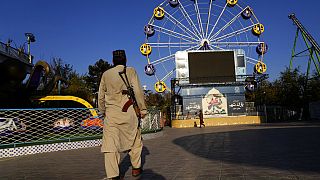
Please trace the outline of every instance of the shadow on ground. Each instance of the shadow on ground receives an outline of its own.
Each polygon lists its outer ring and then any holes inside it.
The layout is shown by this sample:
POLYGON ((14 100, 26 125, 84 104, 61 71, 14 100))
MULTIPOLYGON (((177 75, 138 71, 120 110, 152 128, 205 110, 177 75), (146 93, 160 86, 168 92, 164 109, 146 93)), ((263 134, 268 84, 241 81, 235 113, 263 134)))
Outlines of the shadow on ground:
POLYGON ((297 171, 312 172, 320 172, 320 127, 290 127, 288 128, 277 128, 263 129, 247 130, 216 133, 201 134, 183 137, 175 139, 173 142, 183 148, 187 151, 195 155, 212 160, 220 160, 226 162, 255 166, 267 167, 288 170, 288 169, 297 171))
MULTIPOLYGON (((154 170, 148 169, 144 169, 142 175, 138 178, 136 178, 140 180, 144 179, 149 180, 149 179, 160 180, 165 180, 165 178, 161 175, 160 175, 156 173, 152 171, 154 170)), ((130 172, 132 171, 128 172, 131 165, 130 158, 131 157, 127 154, 123 159, 120 164, 120 174, 123 178, 125 175, 125 174, 132 173, 130 172)), ((150 153, 148 149, 144 146, 142 150, 142 154, 141 159, 142 167, 144 166, 146 158, 146 156, 150 155, 150 153)))

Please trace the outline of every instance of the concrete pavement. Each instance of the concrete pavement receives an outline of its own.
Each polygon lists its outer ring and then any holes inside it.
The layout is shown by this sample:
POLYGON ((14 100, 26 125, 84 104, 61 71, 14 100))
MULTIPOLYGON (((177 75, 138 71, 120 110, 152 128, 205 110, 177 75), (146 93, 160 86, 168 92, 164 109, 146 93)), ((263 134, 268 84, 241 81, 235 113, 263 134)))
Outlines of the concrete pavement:
MULTIPOLYGON (((199 128, 177 129, 165 128, 160 136, 144 140, 143 156, 142 156, 144 172, 140 179, 196 180, 219 179, 250 179, 320 179, 320 125, 304 124, 300 124, 279 124, 228 126, 199 128)), ((102 179, 105 175, 103 157, 99 147, 93 148, 47 153, 4 159, 0 159, 0 179, 74 179, 95 180, 102 179)), ((131 170, 129 157, 124 154, 122 156, 121 171, 125 179, 136 179, 131 176, 131 170)))

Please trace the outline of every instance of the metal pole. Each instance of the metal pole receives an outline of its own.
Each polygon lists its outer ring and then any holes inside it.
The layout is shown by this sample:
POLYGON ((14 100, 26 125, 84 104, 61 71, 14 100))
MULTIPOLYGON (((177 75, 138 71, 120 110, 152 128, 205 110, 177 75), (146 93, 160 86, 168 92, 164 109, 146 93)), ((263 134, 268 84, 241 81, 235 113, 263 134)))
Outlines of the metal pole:
POLYGON ((265 91, 263 92, 264 96, 264 106, 265 120, 267 124, 268 122, 267 110, 266 103, 266 92, 265 91))
POLYGON ((290 16, 289 14, 289 19, 291 19, 301 32, 301 33, 306 44, 309 49, 310 53, 310 57, 311 57, 316 67, 318 75, 320 75, 320 72, 318 64, 315 61, 313 55, 313 51, 312 54, 310 49, 312 48, 316 55, 318 59, 317 59, 319 64, 320 63, 319 56, 320 51, 320 47, 315 40, 311 35, 305 28, 301 23, 296 17, 295 14, 291 14, 290 16), (311 47, 310 46, 308 43, 308 41, 311 45, 311 47))
POLYGON ((320 64, 320 61, 319 52, 315 51, 316 56, 319 64, 320 64))
POLYGON ((308 40, 318 53, 320 52, 320 47, 315 40, 311 35, 309 32, 308 34, 308 32, 301 23, 296 17, 295 14, 291 14, 290 16, 289 14, 289 18, 293 20, 294 24, 301 30, 302 34, 304 34, 308 40))
POLYGON ((176 117, 176 111, 175 96, 175 89, 176 79, 171 79, 171 112, 172 110, 171 115, 171 120, 176 117))
POLYGON ((311 65, 311 57, 310 55, 308 62, 308 66, 306 76, 306 85, 309 78, 310 71, 311 65))
MULTIPOLYGON (((313 53, 314 49, 310 47, 310 46, 307 41, 307 39, 305 35, 306 34, 302 34, 302 36, 306 44, 307 48, 308 48, 310 53, 310 57, 313 61, 317 71, 318 75, 320 75, 320 71, 319 67, 314 58, 313 53)), ((309 66, 308 68, 310 68, 309 66)))
POLYGON ((27 42, 28 40, 28 53, 29 63, 32 63, 32 59, 30 49, 30 39, 29 36, 27 42))
POLYGON ((290 62, 289 70, 292 70, 294 55, 295 57, 295 51, 298 37, 299 33, 299 28, 297 28, 296 33, 295 40, 294 41, 294 45, 292 50, 292 54, 290 62))
POLYGON ((58 84, 58 94, 61 95, 61 81, 59 79, 58 84))

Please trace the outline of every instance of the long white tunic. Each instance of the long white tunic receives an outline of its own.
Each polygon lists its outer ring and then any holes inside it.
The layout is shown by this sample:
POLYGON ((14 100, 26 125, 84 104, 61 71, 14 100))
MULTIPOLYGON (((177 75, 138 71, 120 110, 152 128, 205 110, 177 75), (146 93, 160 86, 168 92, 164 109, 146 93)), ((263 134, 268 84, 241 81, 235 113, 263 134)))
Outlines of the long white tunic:
MULTIPOLYGON (((131 149, 137 134, 142 132, 138 128, 138 119, 132 106, 130 106, 127 112, 121 112, 124 105, 128 100, 127 95, 123 95, 122 91, 127 89, 124 83, 118 74, 124 70, 124 65, 118 65, 110 69, 105 72, 102 76, 99 88, 98 101, 98 107, 101 112, 105 114, 105 118, 103 132, 102 146, 101 151, 104 152, 122 152, 131 149)), ((135 69, 131 67, 127 67, 126 71, 128 79, 133 88, 137 102, 139 107, 142 111, 146 112, 146 108, 145 104, 143 91, 138 77, 135 69)))

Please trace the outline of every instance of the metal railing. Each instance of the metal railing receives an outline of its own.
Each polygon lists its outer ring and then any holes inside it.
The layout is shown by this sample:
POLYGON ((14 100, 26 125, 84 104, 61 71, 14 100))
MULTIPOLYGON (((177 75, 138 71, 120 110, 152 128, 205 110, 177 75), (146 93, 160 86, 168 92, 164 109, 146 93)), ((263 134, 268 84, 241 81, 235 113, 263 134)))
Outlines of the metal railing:
POLYGON ((12 58, 17 59, 26 63, 29 63, 29 58, 28 54, 27 54, 22 50, 17 49, 7 45, 8 44, 5 44, 1 42, 0 43, 0 52, 3 54, 12 58))
MULTIPOLYGON (((52 108, 48 109, 0 109, 0 149, 25 146, 43 144, 47 144, 63 142, 69 142, 86 140, 99 139, 102 137, 103 127, 103 119, 101 116, 93 117, 90 110, 93 109, 83 108, 52 108)), ((148 109, 148 115, 141 123, 142 133, 147 133, 160 131, 162 128, 160 122, 160 111, 156 109, 148 109)))

